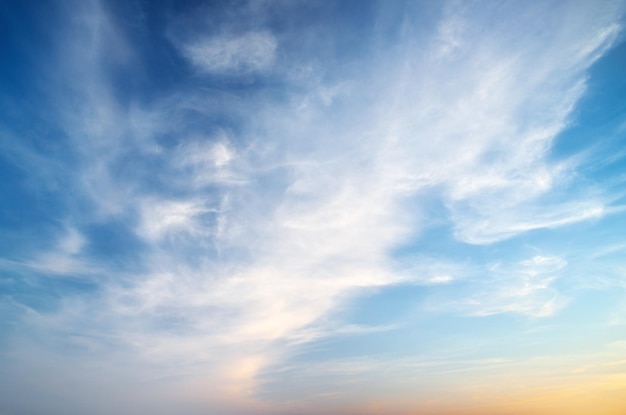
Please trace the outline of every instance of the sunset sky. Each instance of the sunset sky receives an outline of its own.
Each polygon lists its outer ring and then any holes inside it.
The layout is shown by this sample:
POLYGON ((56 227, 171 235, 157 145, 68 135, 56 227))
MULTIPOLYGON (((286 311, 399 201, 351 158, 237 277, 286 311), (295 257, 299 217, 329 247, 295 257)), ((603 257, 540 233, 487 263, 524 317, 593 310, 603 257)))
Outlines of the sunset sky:
POLYGON ((624 415, 626 409, 626 1, 607 1, 197 0, 64 0, 50 1, 0 0, 0 415, 624 415))

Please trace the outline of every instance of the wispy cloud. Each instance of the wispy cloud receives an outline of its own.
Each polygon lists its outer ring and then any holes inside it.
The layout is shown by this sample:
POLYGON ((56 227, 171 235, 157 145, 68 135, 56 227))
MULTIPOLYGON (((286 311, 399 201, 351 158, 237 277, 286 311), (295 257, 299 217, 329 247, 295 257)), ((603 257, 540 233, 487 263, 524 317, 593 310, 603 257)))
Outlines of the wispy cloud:
MULTIPOLYGON (((148 99, 123 99, 114 70, 125 71, 139 54, 112 15, 93 1, 63 33, 65 41, 54 68, 59 77, 48 92, 58 98, 53 114, 69 153, 65 170, 53 173, 70 182, 59 221, 74 224, 49 240, 53 248, 27 251, 25 264, 41 273, 98 275, 98 293, 85 298, 71 296, 50 313, 51 318, 32 317, 50 333, 69 333, 68 340, 60 343, 112 359, 127 384, 135 383, 134 369, 157 372, 172 388, 168 398, 206 394, 205 400, 264 412, 258 398, 260 374, 303 343, 329 336, 384 331, 397 326, 362 326, 332 321, 335 312, 357 295, 368 290, 403 283, 454 289, 456 282, 472 285, 468 292, 443 305, 449 310, 478 317, 511 312, 538 317, 552 316, 566 304, 552 283, 567 269, 567 258, 541 253, 526 259, 497 262, 433 260, 419 252, 430 244, 422 235, 440 225, 458 246, 493 245, 536 229, 552 229, 606 216, 611 199, 591 190, 573 198, 564 189, 571 187, 574 164, 550 159, 551 144, 568 126, 577 103, 585 91, 589 67, 618 39, 619 7, 602 9, 589 5, 558 6, 567 19, 538 3, 527 7, 511 4, 488 13, 468 6, 446 7, 430 33, 422 33, 417 16, 407 15, 393 37, 378 30, 390 21, 372 25, 372 49, 331 59, 309 39, 324 32, 315 22, 269 26, 266 7, 288 7, 256 3, 260 23, 229 27, 222 32, 195 29, 169 46, 200 73, 158 90, 148 99), (111 245, 120 242, 133 260, 108 263, 96 255, 94 229, 120 227, 111 245), (267 85, 234 78, 277 73, 267 85), (110 62, 110 37, 126 51, 110 62), (433 218, 428 206, 438 206, 438 216, 433 218)), ((43 156, 21 144, 1 145, 31 167, 43 156)), ((72 378, 79 365, 70 359, 63 373, 72 378)), ((149 380, 145 389, 160 390, 160 382, 149 380)))
POLYGON ((567 301, 552 285, 567 266, 567 262, 560 257, 543 255, 538 255, 504 267, 498 263, 490 265, 485 271, 485 275, 481 275, 481 282, 478 286, 478 291, 456 305, 448 304, 442 306, 447 309, 453 309, 458 307, 468 313, 479 316, 485 316, 507 312, 518 313, 536 317, 544 317, 553 315, 566 305, 567 301))
POLYGON ((241 34, 213 36, 196 39, 184 45, 183 49, 186 56, 199 72, 227 75, 233 75, 270 69, 274 62, 277 48, 277 39, 269 32, 265 30, 260 32, 250 32, 241 34))

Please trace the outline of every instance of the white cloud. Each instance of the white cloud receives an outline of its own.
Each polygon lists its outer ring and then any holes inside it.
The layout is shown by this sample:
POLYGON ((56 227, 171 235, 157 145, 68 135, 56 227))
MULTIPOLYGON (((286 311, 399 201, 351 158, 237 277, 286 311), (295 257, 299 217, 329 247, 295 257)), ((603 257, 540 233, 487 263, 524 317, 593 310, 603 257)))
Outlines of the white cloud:
MULTIPOLYGON (((462 241, 474 244, 490 244, 531 230, 553 228, 567 225, 587 220, 601 218, 607 210, 603 205, 597 202, 583 202, 572 205, 565 204, 561 206, 542 206, 522 204, 512 207, 503 207, 499 210, 492 212, 475 212, 470 209, 457 213, 456 206, 453 211, 453 218, 458 221, 455 236, 462 241)), ((485 206, 485 210, 492 207, 485 206)))
MULTIPOLYGON (((418 39, 408 20, 400 41, 407 47, 383 49, 363 61, 349 63, 363 70, 346 73, 341 65, 326 69, 336 78, 349 77, 350 88, 335 88, 337 81, 300 85, 287 91, 288 99, 279 102, 251 92, 245 103, 193 93, 176 93, 162 99, 164 104, 127 113, 117 104, 105 78, 88 70, 98 62, 85 62, 86 73, 74 85, 85 107, 75 115, 73 105, 65 109, 63 124, 83 159, 75 175, 81 189, 97 210, 83 215, 96 223, 102 215, 137 219, 131 227, 148 246, 138 257, 140 271, 110 270, 117 278, 104 282, 103 296, 83 306, 98 312, 75 313, 76 304, 66 304, 58 314, 66 316, 56 328, 89 326, 135 352, 142 364, 159 366, 164 372, 194 384, 210 375, 212 384, 223 384, 228 399, 248 401, 254 393, 258 372, 287 353, 280 344, 294 344, 337 331, 321 321, 363 289, 407 282, 442 285, 463 277, 460 267, 422 262, 409 271, 397 268, 392 250, 418 236, 433 222, 423 206, 435 199, 443 205, 453 234, 461 243, 490 244, 533 229, 552 228, 604 215, 604 200, 568 200, 566 196, 548 204, 542 199, 567 182, 569 167, 548 160, 551 143, 566 126, 572 110, 585 88, 586 70, 612 44, 617 30, 615 14, 588 17, 593 4, 572 10, 574 19, 543 18, 541 13, 526 15, 511 31, 507 25, 516 15, 484 16, 477 12, 450 10, 435 36, 418 39), (196 119, 230 111, 240 124, 241 135, 213 134, 214 125, 190 128, 180 119, 168 126, 163 121, 180 112, 196 119), (167 147, 154 137, 167 132, 179 145, 167 147), (127 175, 117 173, 124 160, 139 158, 127 175), (142 175, 139 161, 148 156, 154 166, 142 175), (147 177, 163 180, 156 186, 147 177)), ((553 315, 564 303, 550 283, 567 267, 564 259, 554 256, 537 256, 508 266, 495 266, 464 303, 452 306, 476 316, 512 312, 535 316, 553 315)), ((200 73, 241 75, 271 70, 277 59, 278 41, 269 31, 251 31, 236 35, 200 36, 182 46, 183 52, 200 73)), ((81 238, 70 235, 59 245, 70 259, 81 253, 81 238)), ((71 62, 81 68, 82 56, 71 62)))
MULTIPOLYGON (((222 339, 249 344, 288 338, 336 308, 353 290, 405 281, 406 276, 395 275, 387 250, 419 232, 426 224, 419 209, 411 210, 404 203, 434 196, 423 189, 437 189, 449 209, 457 238, 468 243, 491 243, 531 229, 559 226, 603 214, 600 200, 568 205, 555 204, 547 210, 534 202, 565 180, 566 166, 548 164, 545 157, 553 139, 566 125, 571 109, 584 90, 585 71, 614 37, 603 19, 587 25, 585 33, 562 23, 562 37, 513 39, 497 26, 492 33, 478 31, 481 16, 463 15, 451 10, 441 24, 441 32, 432 44, 433 50, 446 49, 446 60, 405 50, 390 50, 384 65, 373 64, 350 82, 354 86, 332 102, 301 109, 258 102, 251 106, 272 145, 287 147, 261 152, 237 153, 226 135, 188 140, 176 149, 172 158, 161 148, 164 163, 177 165, 180 177, 197 186, 240 183, 241 187, 218 191, 213 197, 219 201, 228 194, 229 206, 221 230, 231 238, 222 241, 223 252, 242 252, 232 257, 222 255, 217 266, 212 252, 215 233, 202 219, 207 213, 219 213, 221 206, 193 197, 179 199, 130 197, 128 203, 140 203, 138 233, 152 242, 168 236, 185 235, 197 246, 195 251, 186 243, 154 254, 161 257, 134 287, 120 295, 143 310, 182 316, 188 327, 211 327, 209 337, 182 339, 180 347, 205 347, 222 339), (283 192, 267 192, 257 176, 273 169, 287 184, 283 192), (207 255, 198 265, 180 266, 177 256, 207 255), (213 323, 213 314, 197 313, 205 309, 216 309, 222 323, 213 323), (384 73, 393 62, 405 62, 394 69, 399 73, 384 73), (461 28, 468 38, 463 43, 457 40, 461 28), (333 112, 333 124, 320 123, 333 112), (333 107, 341 99, 347 107, 333 107), (376 96, 375 103, 363 97, 376 96)), ((238 35, 202 36, 182 46, 186 55, 200 72, 221 74, 269 70, 276 60, 277 40, 270 32, 252 31, 238 35)), ((490 291, 478 314, 514 311, 538 315, 549 314, 553 294, 545 277, 529 277, 531 267, 521 263, 512 287, 490 291)), ((430 270, 422 282, 433 284, 449 282, 455 276, 448 270, 430 270)), ((322 94, 333 88, 319 82, 313 85, 322 94)), ((546 24, 531 17, 527 24, 546 24)), ((105 163, 102 177, 111 176, 105 163)), ((204 108, 200 96, 194 106, 204 108)), ((173 106, 188 105, 184 99, 173 106)))
POLYGON ((145 238, 149 240, 158 240, 168 235, 174 235, 177 233, 189 234, 190 236, 201 231, 201 224, 198 219, 201 215, 211 211, 206 207, 202 201, 177 201, 148 199, 142 203, 140 210, 141 214, 141 221, 138 229, 138 233, 145 238))
POLYGON ((53 246, 41 251, 29 258, 22 258, 15 260, 0 260, 0 267, 9 270, 20 273, 39 273, 48 276, 60 276, 86 278, 90 278, 100 272, 100 267, 95 265, 84 259, 81 255, 83 249, 87 243, 86 238, 76 229, 71 227, 61 230, 53 246))
POLYGON ((475 284, 475 293, 455 304, 444 304, 451 309, 457 309, 475 316, 485 316, 503 313, 517 313, 535 317, 547 317, 553 315, 566 305, 567 301, 552 285, 567 266, 567 261, 557 256, 544 255, 538 254, 531 258, 507 265, 497 263, 490 266, 480 278, 480 284, 475 284))
POLYGON ((70 255, 77 254, 81 251, 86 242, 86 241, 83 235, 75 229, 70 228, 64 236, 59 240, 58 245, 60 251, 70 255))
POLYGON ((236 167, 238 156, 236 150, 231 144, 225 134, 221 134, 216 137, 190 139, 178 147, 173 163, 179 170, 185 181, 189 181, 196 186, 201 187, 209 185, 230 185, 245 184, 246 178, 241 170, 236 167))
POLYGON ((253 31, 235 35, 224 35, 204 37, 188 42, 183 48, 185 55, 200 72, 207 73, 232 75, 268 70, 274 63, 276 55, 277 43, 276 39, 269 31, 253 31))

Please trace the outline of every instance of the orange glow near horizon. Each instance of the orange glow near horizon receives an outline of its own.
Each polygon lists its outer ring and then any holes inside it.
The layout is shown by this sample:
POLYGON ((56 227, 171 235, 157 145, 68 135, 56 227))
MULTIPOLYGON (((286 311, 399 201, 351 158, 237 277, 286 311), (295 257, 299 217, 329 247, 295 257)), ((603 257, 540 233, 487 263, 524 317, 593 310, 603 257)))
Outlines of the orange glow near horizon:
POLYGON ((557 385, 552 379, 525 379, 526 383, 520 383, 515 385, 499 384, 492 384, 490 389, 485 385, 470 385, 463 391, 451 387, 449 393, 439 393, 425 399, 417 389, 415 396, 396 396, 390 399, 375 396, 367 400, 367 393, 360 397, 355 396, 354 401, 362 400, 358 403, 338 405, 344 409, 339 411, 332 401, 321 405, 321 412, 345 415, 548 415, 557 414, 580 415, 626 415, 626 373, 609 374, 589 375, 581 377, 574 375, 570 379, 562 380, 557 385))

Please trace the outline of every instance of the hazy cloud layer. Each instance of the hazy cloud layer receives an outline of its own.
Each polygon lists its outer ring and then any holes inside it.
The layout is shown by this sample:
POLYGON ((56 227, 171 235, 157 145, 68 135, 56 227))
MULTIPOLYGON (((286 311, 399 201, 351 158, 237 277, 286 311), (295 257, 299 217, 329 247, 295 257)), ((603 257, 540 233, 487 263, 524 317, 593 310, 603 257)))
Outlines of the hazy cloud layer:
MULTIPOLYGON (((36 294, 3 295, 21 329, 7 338, 2 359, 7 362, 1 409, 13 414, 134 413, 308 413, 307 404, 272 398, 273 388, 304 346, 331 338, 398 331, 413 323, 409 312, 391 324, 355 323, 341 318, 357 299, 397 286, 420 287, 426 295, 420 317, 445 314, 472 318, 502 315, 537 319, 557 316, 575 298, 578 285, 564 283, 577 259, 567 248, 536 247, 522 239, 535 232, 561 229, 622 214, 621 199, 607 185, 579 180, 588 159, 554 155, 555 141, 576 123, 576 109, 588 88, 590 68, 620 41, 623 3, 605 1, 601 6, 577 2, 506 4, 389 5, 369 2, 362 16, 329 34, 328 16, 341 20, 333 6, 245 2, 228 10, 204 8, 165 13, 161 50, 151 50, 133 26, 143 20, 124 21, 118 9, 95 2, 65 5, 71 9, 47 62, 43 123, 54 129, 58 148, 51 151, 14 133, 3 133, 2 156, 56 203, 38 243, 28 242, 0 262, 0 271, 16 276, 6 280, 36 294), (46 398, 30 403, 24 389, 46 398), (436 16, 422 25, 421 10, 436 16), (173 67, 152 68, 155 59, 173 67)), ((311 367, 340 382, 344 374, 403 372, 421 364, 404 365, 405 359, 366 359, 362 362, 322 363, 311 367)), ((589 254, 597 257, 621 251, 623 246, 607 243, 606 250, 589 254)), ((445 355, 440 366, 464 366, 445 355)), ((477 366, 502 367, 490 360, 477 366)), ((348 414, 354 401, 342 402, 348 414)))

